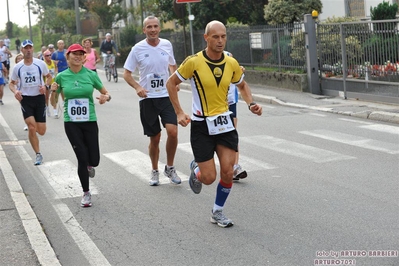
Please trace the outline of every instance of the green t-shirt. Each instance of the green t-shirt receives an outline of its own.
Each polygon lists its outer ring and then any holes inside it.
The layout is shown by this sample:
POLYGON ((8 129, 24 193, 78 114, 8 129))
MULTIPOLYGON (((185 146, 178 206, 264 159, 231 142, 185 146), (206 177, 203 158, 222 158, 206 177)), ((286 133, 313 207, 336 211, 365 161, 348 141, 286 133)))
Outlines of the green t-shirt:
POLYGON ((103 85, 96 72, 83 67, 78 73, 72 72, 69 68, 57 75, 55 81, 59 86, 57 92, 59 93, 63 92, 64 96, 64 122, 80 122, 95 121, 97 120, 93 98, 93 93, 94 89, 101 90, 103 85))

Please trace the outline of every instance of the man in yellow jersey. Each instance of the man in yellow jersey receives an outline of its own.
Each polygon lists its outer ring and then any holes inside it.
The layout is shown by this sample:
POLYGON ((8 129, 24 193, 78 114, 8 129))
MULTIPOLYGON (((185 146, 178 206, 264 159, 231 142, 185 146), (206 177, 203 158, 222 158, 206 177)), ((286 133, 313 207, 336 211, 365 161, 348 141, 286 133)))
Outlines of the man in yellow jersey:
POLYGON ((190 137, 194 158, 190 165, 191 171, 189 182, 191 188, 196 195, 201 192, 202 184, 210 185, 215 181, 217 172, 214 157, 215 151, 220 161, 220 180, 217 187, 215 204, 212 210, 211 222, 222 227, 230 227, 234 222, 223 214, 223 208, 233 183, 233 170, 236 153, 238 149, 238 134, 234 126, 232 116, 228 105, 227 96, 230 83, 235 84, 240 91, 242 97, 248 105, 250 111, 258 115, 262 115, 262 107, 253 101, 249 86, 243 79, 243 74, 238 62, 233 58, 223 54, 227 38, 225 25, 218 21, 211 21, 206 25, 204 38, 208 46, 202 51, 188 57, 168 80, 166 85, 168 90, 170 99, 177 115, 178 123, 182 126, 187 126, 190 121, 190 116, 183 111, 178 98, 176 86, 185 80, 190 79, 192 90, 191 136, 190 137))

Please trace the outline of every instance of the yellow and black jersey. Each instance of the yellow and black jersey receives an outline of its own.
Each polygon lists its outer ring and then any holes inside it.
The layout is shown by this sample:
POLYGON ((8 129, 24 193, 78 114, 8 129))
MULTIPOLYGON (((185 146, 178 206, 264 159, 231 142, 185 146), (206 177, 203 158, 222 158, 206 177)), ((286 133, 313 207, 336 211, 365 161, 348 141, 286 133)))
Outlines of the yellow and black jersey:
POLYGON ((191 83, 193 98, 193 102, 192 111, 194 116, 201 117, 206 117, 221 114, 228 111, 228 104, 227 97, 230 84, 239 84, 243 79, 243 73, 237 61, 233 58, 223 54, 220 60, 214 61, 207 57, 205 50, 194 55, 187 57, 177 70, 176 74, 181 81, 190 79, 191 83))

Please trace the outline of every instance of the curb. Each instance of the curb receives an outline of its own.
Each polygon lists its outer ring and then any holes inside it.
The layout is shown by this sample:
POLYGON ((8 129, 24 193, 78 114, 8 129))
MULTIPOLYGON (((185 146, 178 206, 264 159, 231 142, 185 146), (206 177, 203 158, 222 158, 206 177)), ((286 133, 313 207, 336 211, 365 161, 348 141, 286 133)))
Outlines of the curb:
MULTIPOLYGON (((346 111, 339 111, 332 108, 312 106, 301 104, 286 102, 277 98, 278 97, 256 94, 252 94, 254 101, 271 104, 275 104, 283 106, 298 108, 306 109, 337 114, 372 120, 392 123, 399 124, 399 113, 393 113, 382 111, 371 111, 373 110, 367 111, 358 112, 346 111)), ((184 82, 180 84, 180 89, 191 90, 191 85, 184 82)), ((137 75, 133 74, 136 79, 140 77, 137 75)), ((118 73, 118 75, 123 77, 124 74, 118 73)), ((240 94, 240 100, 242 98, 240 94)))

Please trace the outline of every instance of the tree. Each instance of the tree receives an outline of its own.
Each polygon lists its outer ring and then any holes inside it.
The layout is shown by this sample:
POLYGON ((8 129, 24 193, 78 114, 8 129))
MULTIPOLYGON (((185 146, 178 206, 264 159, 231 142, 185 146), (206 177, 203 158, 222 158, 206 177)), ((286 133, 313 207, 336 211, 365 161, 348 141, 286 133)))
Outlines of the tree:
POLYGON ((322 9, 322 4, 320 0, 269 0, 269 2, 264 8, 264 16, 265 20, 271 24, 280 24, 291 23, 303 20, 303 16, 306 14, 311 14, 313 10, 317 10, 320 14, 322 9))
POLYGON ((244 2, 235 0, 202 0, 201 2, 193 4, 191 10, 192 8, 192 13, 195 17, 193 24, 194 29, 200 30, 204 29, 207 23, 213 20, 217 20, 225 24, 227 23, 229 17, 235 16, 236 10, 242 8, 244 2))
POLYGON ((395 19, 398 11, 398 5, 399 4, 395 3, 391 5, 387 2, 383 1, 382 3, 378 4, 378 6, 373 8, 371 5, 370 10, 371 21, 372 20, 384 20, 395 19))
POLYGON ((241 0, 240 7, 235 10, 237 14, 234 14, 234 18, 238 21, 245 24, 252 25, 257 25, 266 24, 266 21, 264 17, 264 6, 268 4, 269 0, 241 0))
POLYGON ((100 28, 107 29, 111 28, 112 27, 112 23, 116 20, 115 18, 121 19, 127 17, 127 12, 126 12, 121 8, 120 4, 122 0, 113 0, 108 6, 108 0, 93 0, 89 1, 87 0, 85 5, 87 9, 98 16, 100 28))

